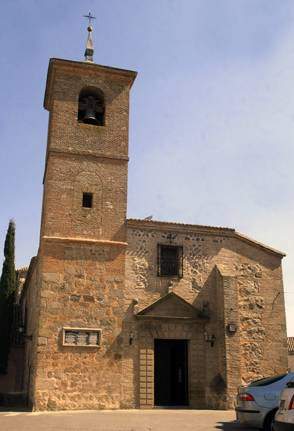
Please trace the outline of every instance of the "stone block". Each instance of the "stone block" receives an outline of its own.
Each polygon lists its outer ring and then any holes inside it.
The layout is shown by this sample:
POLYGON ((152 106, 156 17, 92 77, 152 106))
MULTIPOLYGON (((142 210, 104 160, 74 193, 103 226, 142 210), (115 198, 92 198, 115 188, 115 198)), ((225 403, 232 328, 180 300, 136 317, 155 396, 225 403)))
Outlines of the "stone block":
POLYGON ((47 337, 45 337, 39 336, 37 342, 38 346, 46 346, 48 342, 48 341, 47 337))
POLYGON ((43 273, 42 277, 45 282, 49 282, 58 283, 60 280, 60 274, 58 273, 43 273))

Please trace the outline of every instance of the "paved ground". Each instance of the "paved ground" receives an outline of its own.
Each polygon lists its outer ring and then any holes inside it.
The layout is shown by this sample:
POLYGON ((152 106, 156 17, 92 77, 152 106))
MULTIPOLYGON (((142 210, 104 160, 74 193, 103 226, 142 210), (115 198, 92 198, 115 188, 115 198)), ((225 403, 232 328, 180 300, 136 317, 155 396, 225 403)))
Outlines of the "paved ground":
POLYGON ((253 431, 243 427, 234 422, 235 415, 233 411, 175 410, 158 410, 153 410, 87 411, 52 412, 44 413, 14 412, 0 412, 0 431, 98 431, 209 431, 215 431, 219 430, 228 431, 253 431))

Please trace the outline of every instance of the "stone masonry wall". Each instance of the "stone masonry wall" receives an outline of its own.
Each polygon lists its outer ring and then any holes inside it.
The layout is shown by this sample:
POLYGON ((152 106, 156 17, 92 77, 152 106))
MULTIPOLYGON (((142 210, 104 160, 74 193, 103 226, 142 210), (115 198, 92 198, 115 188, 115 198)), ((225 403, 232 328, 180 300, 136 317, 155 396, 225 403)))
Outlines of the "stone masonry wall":
POLYGON ((285 371, 287 367, 283 338, 283 298, 279 257, 242 242, 224 232, 206 232, 196 227, 191 230, 174 230, 172 243, 184 246, 183 279, 171 279, 157 276, 157 243, 170 243, 170 230, 156 226, 129 226, 127 232, 126 267, 124 247, 105 246, 48 240, 43 243, 40 313, 37 353, 37 371, 34 388, 35 409, 126 408, 143 406, 152 408, 154 400, 153 373, 153 358, 154 338, 170 338, 189 339, 189 387, 191 407, 231 408, 237 386, 250 379, 285 371), (136 321, 133 314, 166 294, 171 289, 199 309, 208 301, 211 319, 208 323, 198 326, 177 324, 165 322, 148 324, 136 321), (61 334, 63 326, 102 328, 102 343, 100 348, 68 347, 62 346, 61 334), (236 335, 227 335, 225 326, 229 321, 237 323, 238 329, 236 335), (214 345, 205 341, 204 333, 217 336, 214 345), (271 331, 279 331, 280 344, 273 342, 271 331), (260 290, 246 292, 258 284, 260 290), (250 338, 252 334, 262 334, 262 338, 250 338), (276 296, 276 290, 280 293, 274 302, 270 300, 276 296), (260 296, 270 299, 262 302, 260 296), (149 364, 150 368, 144 368, 144 363, 149 364), (270 348, 272 355, 266 356, 270 348), (270 314, 271 322, 266 320, 270 314))
POLYGON ((126 288, 130 296, 136 298, 139 308, 143 308, 168 292, 172 286, 173 291, 200 309, 207 300, 209 304, 211 318, 205 329, 208 334, 216 335, 216 342, 212 348, 208 342, 204 344, 204 352, 199 349, 199 355, 206 355, 206 379, 202 384, 205 388, 207 406, 216 407, 217 400, 222 400, 217 408, 225 404, 232 406, 237 386, 252 379, 285 371, 287 366, 285 319, 280 257, 236 238, 229 232, 211 232, 195 228, 187 228, 153 223, 130 221, 128 228, 128 240, 126 278, 126 288), (184 250, 183 267, 183 279, 172 279, 157 276, 157 244, 169 244, 182 245, 184 250), (225 297, 220 292, 214 271, 216 266, 229 281, 225 297), (228 334, 224 325, 231 322, 237 324, 237 332, 234 336, 228 334), (233 346, 237 339, 238 356, 233 346), (224 318, 224 306, 227 311, 224 318), (222 358, 227 355, 224 363, 222 358), (226 386, 230 393, 226 393, 226 386))
POLYGON ((35 410, 52 409, 71 409, 116 408, 122 407, 127 396, 121 390, 124 364, 128 362, 129 349, 123 321, 127 306, 125 299, 124 282, 124 248, 118 249, 112 246, 103 247, 71 243, 51 243, 43 246, 41 297, 41 308, 39 328, 39 344, 37 357, 38 369, 35 385, 35 410), (62 327, 98 328, 102 330, 101 347, 62 346, 62 327))

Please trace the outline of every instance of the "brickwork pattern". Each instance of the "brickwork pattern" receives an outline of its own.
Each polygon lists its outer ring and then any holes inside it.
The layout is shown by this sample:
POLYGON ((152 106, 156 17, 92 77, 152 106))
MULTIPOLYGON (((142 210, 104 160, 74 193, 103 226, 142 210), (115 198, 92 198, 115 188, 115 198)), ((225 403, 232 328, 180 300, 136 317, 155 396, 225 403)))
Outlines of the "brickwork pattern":
POLYGON ((154 403, 154 354, 153 349, 144 349, 140 349, 140 408, 148 408, 153 407, 154 403))

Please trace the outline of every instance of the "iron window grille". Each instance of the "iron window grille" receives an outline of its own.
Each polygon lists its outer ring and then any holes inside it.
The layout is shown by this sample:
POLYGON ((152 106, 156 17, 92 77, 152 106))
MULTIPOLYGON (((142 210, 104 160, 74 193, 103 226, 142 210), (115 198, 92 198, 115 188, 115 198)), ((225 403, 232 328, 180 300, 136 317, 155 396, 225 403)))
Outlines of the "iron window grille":
POLYGON ((157 275, 163 277, 172 277, 183 278, 183 247, 175 245, 166 245, 158 244, 158 270, 157 275))

